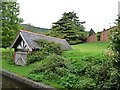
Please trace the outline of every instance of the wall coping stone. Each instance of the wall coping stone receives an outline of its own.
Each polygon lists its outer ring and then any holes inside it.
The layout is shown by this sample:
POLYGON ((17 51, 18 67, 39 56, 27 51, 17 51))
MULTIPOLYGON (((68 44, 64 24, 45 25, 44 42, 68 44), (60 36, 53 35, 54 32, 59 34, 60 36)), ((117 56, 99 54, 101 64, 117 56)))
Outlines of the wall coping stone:
POLYGON ((2 75, 6 76, 10 78, 18 81, 18 82, 25 83, 25 84, 37 89, 42 89, 40 88, 44 89, 51 90, 56 90, 56 89, 50 86, 40 83, 34 81, 26 78, 13 73, 3 69, 0 69, 0 72, 2 72, 2 75))

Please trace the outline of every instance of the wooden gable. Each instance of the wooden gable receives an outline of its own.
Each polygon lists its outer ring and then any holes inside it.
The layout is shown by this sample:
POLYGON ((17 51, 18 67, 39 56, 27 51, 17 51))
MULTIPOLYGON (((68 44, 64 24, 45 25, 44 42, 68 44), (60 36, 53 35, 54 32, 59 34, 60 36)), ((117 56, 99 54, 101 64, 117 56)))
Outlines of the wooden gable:
POLYGON ((23 39, 18 45, 16 48, 17 50, 28 51, 28 48, 26 43, 23 39))
POLYGON ((15 51, 19 50, 28 51, 32 51, 32 49, 28 44, 27 42, 22 35, 21 32, 20 32, 11 46, 11 48, 15 48, 15 51))

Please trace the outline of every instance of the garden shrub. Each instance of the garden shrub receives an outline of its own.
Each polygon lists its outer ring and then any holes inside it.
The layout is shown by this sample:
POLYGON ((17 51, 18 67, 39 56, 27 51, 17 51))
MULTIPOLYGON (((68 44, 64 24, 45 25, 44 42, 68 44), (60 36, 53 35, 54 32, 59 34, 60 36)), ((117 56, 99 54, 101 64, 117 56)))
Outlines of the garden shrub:
POLYGON ((98 64, 98 66, 103 64, 103 62, 108 61, 104 58, 95 57, 87 56, 89 57, 84 57, 80 59, 82 60, 71 60, 72 66, 71 72, 80 76, 86 75, 86 72, 90 71, 92 66, 96 66, 96 68, 98 64))
MULTIPOLYGON (((115 76, 116 76, 115 80, 117 81, 116 85, 118 85, 116 87, 117 89, 120 88, 120 22, 119 20, 118 25, 116 30, 112 30, 110 33, 109 38, 110 36, 110 48, 112 51, 111 57, 113 64, 114 67, 117 71, 115 76)), ((120 17, 119 18, 120 20, 120 17)))
POLYGON ((61 55, 63 51, 61 48, 61 45, 57 43, 51 41, 43 40, 38 40, 37 42, 40 46, 40 51, 42 51, 50 53, 54 53, 58 55, 61 55))
MULTIPOLYGON (((55 87, 59 89, 58 87, 61 87, 65 89, 71 89, 88 90, 112 90, 113 88, 116 90, 117 90, 118 86, 118 82, 116 80, 116 72, 115 68, 112 67, 112 63, 110 59, 105 57, 106 56, 101 57, 97 56, 99 57, 88 56, 80 58, 80 60, 73 59, 69 60, 66 59, 52 52, 49 52, 49 50, 43 48, 41 51, 44 50, 46 53, 44 58, 38 57, 34 57, 37 58, 41 58, 42 60, 35 67, 27 76, 29 78, 36 81, 45 83, 55 87)), ((40 52, 36 52, 36 54, 40 55, 41 54, 40 52)), ((44 55, 43 53, 42 57, 44 55)))
POLYGON ((96 36, 97 34, 97 41, 100 41, 100 33, 102 32, 97 32, 96 36))
POLYGON ((62 50, 60 45, 56 43, 44 40, 38 40, 37 42, 40 46, 40 47, 39 51, 35 51, 35 52, 29 54, 27 58, 27 63, 30 64, 35 62, 36 61, 40 61, 44 59, 51 54, 56 53, 54 54, 61 55, 63 51, 62 50))
POLYGON ((49 53, 47 52, 39 51, 35 51, 35 52, 28 54, 27 59, 27 64, 29 64, 34 63, 34 62, 43 60, 45 57, 49 55, 49 53))
MULTIPOLYGON (((41 63, 37 65, 35 69, 32 71, 36 73, 37 72, 41 72, 47 70, 54 72, 56 72, 57 74, 56 67, 62 67, 67 68, 67 64, 68 64, 67 60, 66 60, 62 57, 58 55, 54 54, 52 54, 48 56, 42 61, 41 62, 41 63)), ((58 71, 60 71, 59 69, 58 71)))
POLYGON ((14 64, 14 50, 11 50, 7 48, 8 49, 2 49, 2 57, 4 60, 8 60, 9 65, 10 64, 14 64))
POLYGON ((52 54, 48 56, 42 61, 40 61, 42 62, 37 65, 39 66, 35 66, 37 67, 28 75, 28 78, 30 78, 34 80, 43 81, 45 80, 46 82, 46 80, 50 82, 51 81, 55 82, 55 83, 60 85, 64 87, 65 88, 69 88, 67 89, 74 88, 75 88, 79 86, 78 83, 79 85, 78 81, 79 83, 78 77, 74 74, 70 72, 69 67, 70 62, 64 58, 60 56, 55 54, 52 54), (36 76, 37 74, 37 78, 36 76))
MULTIPOLYGON (((112 83, 111 85, 113 84, 112 81, 113 80, 111 76, 113 74, 111 74, 112 72, 114 74, 112 69, 108 66, 111 64, 103 64, 103 62, 102 62, 93 63, 95 59, 95 58, 89 57, 85 59, 84 57, 81 61, 79 60, 67 60, 64 58, 58 55, 54 54, 51 54, 48 56, 37 65, 31 72, 28 76, 28 78, 29 78, 36 81, 44 82, 46 81, 50 83, 48 84, 52 84, 49 82, 53 82, 61 86, 66 89, 86 89, 99 90, 99 88, 102 89, 105 87, 111 88, 112 86, 107 85, 107 83, 112 83), (107 78, 104 78, 104 74, 105 76, 107 78), (111 79, 109 82, 109 78, 111 78, 111 79), (110 76, 109 73, 111 71, 110 76), (104 83, 106 84, 103 84, 104 83)), ((104 63, 107 61, 106 59, 104 63)), ((99 59, 101 61, 103 60, 101 60, 99 59)), ((97 61, 99 60, 95 60, 97 61)), ((99 58, 96 58, 97 59, 99 58)))

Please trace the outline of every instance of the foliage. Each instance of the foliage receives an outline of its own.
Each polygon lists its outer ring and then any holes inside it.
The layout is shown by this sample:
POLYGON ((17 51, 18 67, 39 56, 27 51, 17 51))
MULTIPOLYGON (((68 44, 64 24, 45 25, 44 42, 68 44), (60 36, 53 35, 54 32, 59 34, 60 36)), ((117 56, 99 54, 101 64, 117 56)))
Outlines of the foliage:
POLYGON ((40 61, 44 59, 52 53, 54 53, 58 55, 61 55, 62 54, 62 50, 60 45, 56 43, 44 40, 38 40, 37 42, 40 46, 40 47, 39 51, 35 51, 35 52, 29 54, 27 58, 28 59, 27 62, 28 64, 33 63, 36 61, 40 61))
POLYGON ((0 11, 2 14, 1 18, 2 22, 2 33, 1 31, 2 35, 2 47, 4 47, 4 48, 9 46, 13 43, 12 42, 20 28, 20 25, 19 25, 23 20, 20 18, 18 18, 19 12, 19 4, 15 2, 3 2, 1 3, 2 7, 1 6, 0 11))
POLYGON ((110 34, 110 49, 113 51, 111 55, 112 60, 113 64, 117 71, 117 74, 116 72, 117 76, 117 80, 116 78, 117 82, 117 88, 120 88, 120 42, 119 44, 120 40, 120 22, 118 22, 118 26, 116 30, 112 30, 110 34))
POLYGON ((5 50, 3 48, 2 51, 2 58, 6 60, 8 60, 9 64, 14 64, 14 50, 10 50, 9 48, 5 50))
POLYGON ((111 48, 115 53, 116 54, 120 55, 120 43, 119 45, 120 39, 120 29, 119 28, 113 31, 111 31, 110 38, 111 42, 110 40, 110 46, 111 48))
POLYGON ((89 36, 90 36, 94 34, 95 34, 94 30, 91 28, 89 32, 89 36))
POLYGON ((70 89, 71 88, 76 88, 80 85, 76 84, 79 82, 78 77, 75 75, 71 73, 70 74, 69 65, 70 67, 69 63, 70 65, 69 61, 55 54, 51 54, 51 55, 44 59, 45 60, 38 64, 38 65, 30 74, 29 76, 28 74, 28 77, 34 80, 39 81, 44 81, 42 80, 54 82, 57 84, 61 85, 62 87, 70 89), (78 79, 78 82, 75 81, 77 81, 78 79), (37 74, 37 78, 36 76, 37 74))
MULTIPOLYGON (((52 55, 47 56, 44 60, 40 62, 40 66, 38 63, 38 65, 33 71, 33 73, 37 73, 47 70, 51 72, 52 71, 53 72, 57 72, 56 69, 56 67, 67 67, 67 63, 68 64, 65 60, 65 59, 60 56, 55 54, 50 54, 52 55)), ((59 76, 60 75, 64 75, 62 73, 64 72, 61 72, 61 74, 59 72, 59 76)))
POLYGON ((116 73, 117 71, 116 69, 112 67, 112 64, 111 59, 107 59, 105 56, 101 56, 103 52, 107 47, 108 42, 98 42, 94 43, 88 43, 77 45, 72 46, 73 48, 73 50, 69 51, 65 51, 64 55, 65 57, 54 54, 50 54, 45 58, 39 62, 34 63, 27 66, 23 67, 12 65, 7 64, 7 60, 4 59, 3 62, 3 68, 11 71, 20 75, 23 75, 35 81, 44 83, 54 87, 58 89, 68 89, 89 90, 114 90, 112 89, 117 90, 118 86, 118 82, 116 81, 117 77, 116 73), (94 47, 96 51, 92 51, 94 47))
POLYGON ((116 90, 117 89, 116 85, 116 81, 114 80, 116 76, 116 74, 115 76, 116 71, 112 66, 111 62, 107 60, 105 60, 106 58, 104 59, 105 61, 101 63, 96 64, 88 66, 88 69, 85 74, 89 77, 93 79, 95 81, 96 87, 97 90, 101 90, 105 89, 110 90, 114 88, 116 90))
POLYGON ((27 59, 27 64, 29 64, 34 63, 34 62, 43 60, 47 55, 50 55, 46 52, 41 51, 38 51, 28 54, 27 59))
POLYGON ((84 30, 84 26, 82 24, 86 22, 81 22, 77 19, 79 18, 77 17, 75 12, 70 12, 66 13, 66 11, 63 15, 63 17, 59 20, 57 22, 53 23, 53 25, 49 32, 46 34, 52 36, 66 39, 70 44, 77 44, 85 41, 83 40, 85 39, 87 34, 86 33, 84 30))
POLYGON ((97 41, 100 41, 100 32, 97 32, 97 41))
MULTIPOLYGON (((114 80, 115 76, 115 72, 113 67, 112 69, 110 62, 108 62, 104 57, 104 60, 99 59, 101 58, 96 58, 92 57, 82 58, 82 60, 71 60, 71 61, 61 57, 55 54, 52 54, 46 58, 37 65, 35 69, 32 70, 32 71, 27 77, 31 79, 39 82, 43 82, 51 85, 51 82, 53 82, 61 87, 65 89, 88 89, 97 90, 110 89, 115 88, 116 90, 116 82, 114 80), (45 82, 46 81, 48 82, 45 82)), ((56 88, 58 88, 57 86, 56 88)))
POLYGON ((28 78, 29 78, 36 81, 41 82, 52 85, 53 86, 57 88, 62 87, 60 88, 71 89, 89 89, 96 90, 110 88, 111 88, 117 85, 116 84, 111 82, 114 82, 114 78, 111 76, 114 76, 114 69, 111 68, 111 64, 109 62, 107 65, 107 62, 106 57, 101 57, 103 56, 97 57, 91 50, 88 50, 88 48, 96 47, 96 51, 94 52, 98 52, 98 54, 102 53, 102 50, 106 48, 108 43, 98 42, 96 43, 87 43, 78 45, 74 45, 73 50, 71 51, 67 51, 63 54, 67 54, 69 52, 73 52, 68 56, 67 56, 64 58, 54 54, 52 54, 46 58, 36 65, 36 68, 32 70, 32 71, 29 75, 28 73, 28 78), (89 54, 93 54, 93 56, 89 56, 89 55, 84 53, 90 51, 92 52, 89 54), (77 51, 79 51, 79 49, 83 51, 82 53, 78 52, 74 52, 73 53, 74 49, 77 51), (83 53, 84 55, 85 56, 81 56, 79 55, 83 53), (106 78, 104 78, 104 75, 106 76, 108 77, 106 78), (97 50, 98 46, 100 48, 97 50), (76 54, 79 54, 77 57, 76 54), (72 59, 70 60, 67 59, 72 59), (103 72, 104 74, 103 76, 103 72), (55 84, 52 84, 53 83, 55 84))
POLYGON ((40 46, 40 52, 42 49, 43 52, 54 53, 58 55, 61 55, 63 50, 61 49, 61 45, 57 43, 51 41, 43 40, 38 40, 37 42, 40 46))

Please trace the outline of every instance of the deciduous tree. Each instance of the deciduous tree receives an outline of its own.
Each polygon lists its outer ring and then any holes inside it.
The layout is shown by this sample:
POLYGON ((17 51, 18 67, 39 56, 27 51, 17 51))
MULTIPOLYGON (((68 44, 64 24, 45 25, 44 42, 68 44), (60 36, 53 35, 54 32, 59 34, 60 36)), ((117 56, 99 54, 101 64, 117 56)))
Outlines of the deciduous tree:
POLYGON ((20 28, 20 24, 23 20, 22 19, 18 17, 19 13, 19 4, 16 2, 2 2, 1 4, 2 8, 1 6, 0 11, 2 14, 1 18, 2 22, 2 33, 1 31, 2 35, 2 47, 8 47, 12 44, 13 40, 15 37, 20 28))

